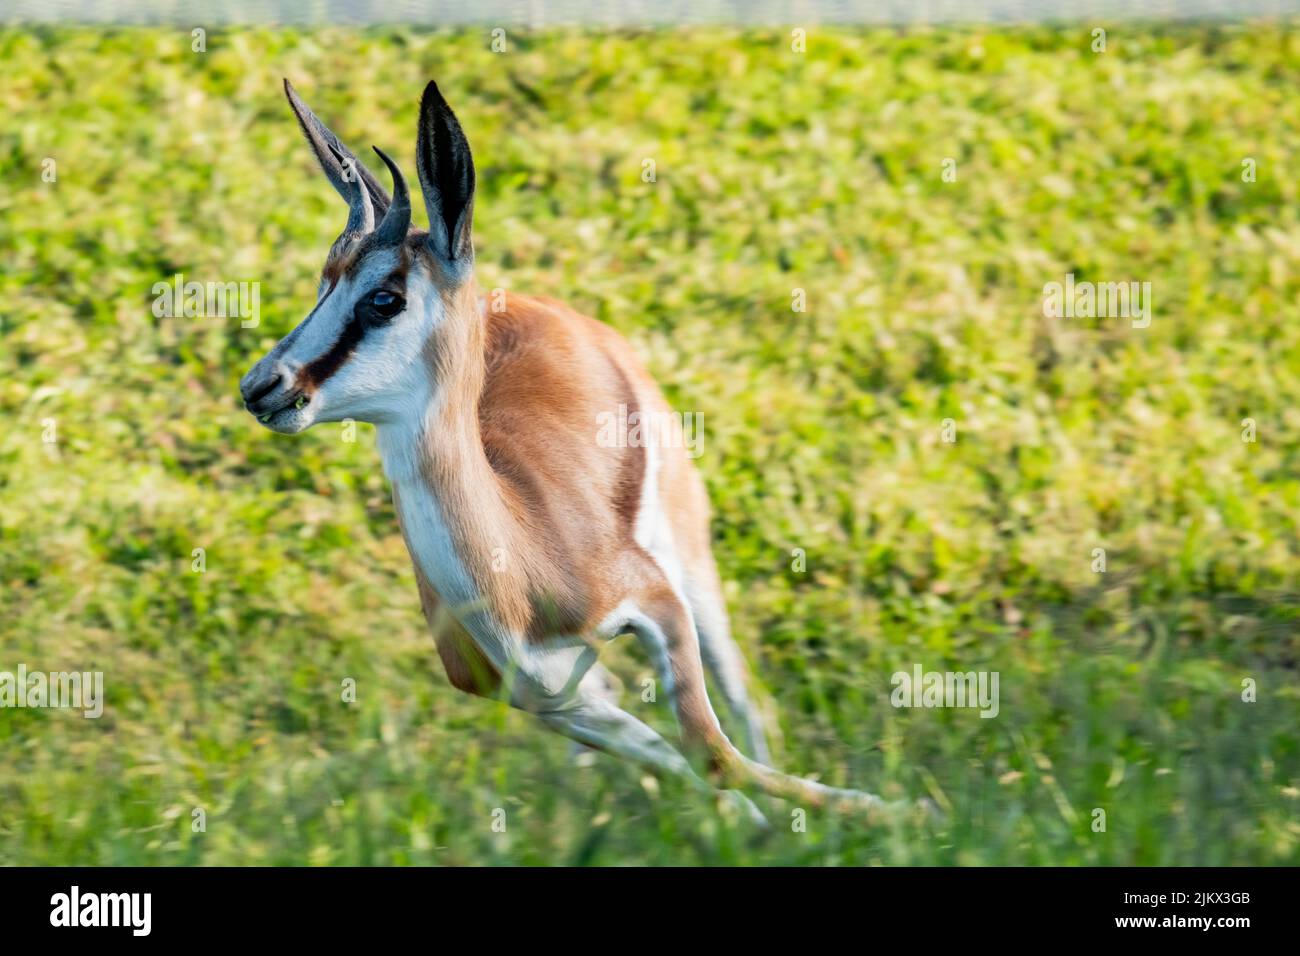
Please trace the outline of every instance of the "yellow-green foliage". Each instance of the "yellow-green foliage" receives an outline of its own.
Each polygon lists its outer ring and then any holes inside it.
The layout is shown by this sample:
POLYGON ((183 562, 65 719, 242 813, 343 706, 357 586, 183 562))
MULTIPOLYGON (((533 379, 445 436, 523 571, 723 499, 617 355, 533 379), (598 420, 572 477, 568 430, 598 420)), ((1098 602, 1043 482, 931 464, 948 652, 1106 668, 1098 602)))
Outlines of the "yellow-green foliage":
MULTIPOLYGON (((1300 858, 1296 586, 1300 512, 1300 339, 1296 157, 1300 155, 1300 36, 1288 25, 1112 29, 1100 55, 1085 28, 896 32, 813 31, 800 55, 785 32, 511 33, 508 53, 491 53, 486 32, 212 30, 197 54, 186 30, 0 30, 0 668, 104 670, 109 704, 100 721, 52 710, 0 710, 0 863, 1295 863, 1300 858), (416 105, 425 80, 436 77, 464 123, 478 159, 477 242, 481 285, 563 297, 629 336, 680 410, 702 412, 715 541, 736 632, 780 721, 782 766, 897 796, 929 794, 951 809, 945 825, 870 831, 812 814, 805 834, 788 832, 789 808, 768 804, 776 832, 761 843, 707 800, 605 757, 578 767, 566 742, 498 704, 464 698, 446 684, 422 621, 369 425, 349 444, 333 424, 290 439, 263 431, 239 406, 238 376, 311 308, 321 259, 346 215, 308 153, 279 89, 282 75, 361 153, 375 142, 402 160, 412 180, 416 105), (890 674, 913 666, 1000 672, 1001 715, 890 707, 890 674), (154 318, 151 287, 179 272, 196 281, 260 281, 261 326, 244 330, 237 319, 154 318), (1070 273, 1080 280, 1151 282, 1153 323, 1043 317, 1043 286, 1070 273), (1244 677, 1258 681, 1258 702, 1241 702, 1244 677), (339 700, 344 678, 357 681, 357 703, 339 700), (206 549, 206 573, 191 572, 192 549, 206 549), (1107 811, 1107 833, 1092 832, 1093 808, 1107 811), (1106 549, 1107 573, 1093 573, 1093 549, 1106 549)), ((622 648, 613 655, 635 713, 670 730, 666 705, 640 702, 644 660, 622 648)))

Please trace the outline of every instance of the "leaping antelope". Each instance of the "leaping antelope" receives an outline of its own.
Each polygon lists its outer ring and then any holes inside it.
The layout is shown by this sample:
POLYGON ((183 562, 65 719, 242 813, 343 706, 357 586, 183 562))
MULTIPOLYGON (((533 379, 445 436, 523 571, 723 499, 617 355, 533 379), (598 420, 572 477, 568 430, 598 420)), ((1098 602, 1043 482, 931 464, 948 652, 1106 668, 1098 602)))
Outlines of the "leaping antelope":
POLYGON ((469 145, 458 121, 433 81, 422 96, 416 151, 418 176, 430 225, 428 233, 412 228, 409 190, 399 166, 376 147, 393 180, 393 196, 284 81, 289 102, 326 176, 348 205, 348 221, 326 257, 314 310, 249 371, 239 384, 246 408, 268 429, 285 434, 348 418, 372 423, 425 613, 451 684, 470 694, 498 695, 571 739, 710 789, 682 752, 615 702, 611 677, 596 658, 603 642, 630 632, 643 644, 674 707, 686 753, 698 756, 716 786, 758 820, 763 817, 740 789, 756 790, 806 805, 873 812, 886 806, 871 794, 826 786, 772 769, 761 719, 748 694, 746 664, 731 636, 711 547, 706 489, 681 445, 597 442, 597 421, 617 408, 667 414, 667 402, 626 341, 612 329, 553 300, 510 294, 503 311, 489 310, 475 288, 471 231, 476 178, 469 145), (705 690, 706 665, 741 730, 747 758, 725 736, 705 690), (434 626, 439 603, 451 610, 453 628, 434 626))

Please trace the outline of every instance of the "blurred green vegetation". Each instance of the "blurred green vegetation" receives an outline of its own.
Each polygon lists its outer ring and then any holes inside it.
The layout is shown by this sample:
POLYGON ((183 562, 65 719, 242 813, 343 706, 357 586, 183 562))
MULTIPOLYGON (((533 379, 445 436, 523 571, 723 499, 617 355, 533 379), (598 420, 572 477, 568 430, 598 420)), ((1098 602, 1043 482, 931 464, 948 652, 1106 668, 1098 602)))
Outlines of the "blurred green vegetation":
MULTIPOLYGON (((1115 27, 1098 55, 1087 29, 811 31, 806 54, 792 53, 787 32, 510 33, 508 53, 492 54, 486 32, 214 30, 195 54, 188 30, 0 29, 0 669, 104 670, 108 702, 100 721, 57 710, 0 711, 0 864, 1223 864, 1300 862, 1297 552, 1300 548, 1300 231, 1294 158, 1300 154, 1300 33, 1288 24, 1245 27, 1115 27), (332 425, 290 439, 261 430, 237 401, 238 376, 311 308, 319 267, 345 211, 314 165, 280 92, 282 75, 359 151, 376 142, 411 166, 419 90, 435 77, 464 122, 480 167, 476 227, 480 284, 562 297, 627 334, 680 409, 702 412, 716 543, 734 625, 782 731, 778 765, 895 796, 929 794, 952 810, 943 826, 870 829, 812 813, 805 833, 790 832, 788 807, 766 803, 777 828, 763 840, 704 798, 605 757, 576 766, 567 742, 503 707, 450 689, 426 632, 369 425, 349 444, 332 425), (890 707, 890 674, 913 667, 1000 672, 1001 715, 890 707), (1152 282, 1154 322, 1043 318, 1042 287, 1069 272, 1082 280, 1152 282), (179 272, 189 280, 261 282, 261 326, 244 330, 237 319, 154 318, 151 287, 179 272), (1244 677, 1258 681, 1258 702, 1240 701, 1244 677), (339 700, 346 677, 358 682, 357 704, 339 700), (958 442, 940 441, 942 419, 955 419, 958 442), (191 572, 192 549, 206 549, 206 573, 191 572), (807 312, 791 312, 792 289, 806 290, 807 312), (1092 832, 1093 808, 1107 811, 1107 833, 1092 832), (194 807, 206 810, 207 832, 191 832, 194 807), (1241 441, 1243 418, 1257 422, 1258 441, 1241 441)), ((670 715, 633 692, 647 664, 621 646, 613 655, 635 713, 668 730, 670 715)))

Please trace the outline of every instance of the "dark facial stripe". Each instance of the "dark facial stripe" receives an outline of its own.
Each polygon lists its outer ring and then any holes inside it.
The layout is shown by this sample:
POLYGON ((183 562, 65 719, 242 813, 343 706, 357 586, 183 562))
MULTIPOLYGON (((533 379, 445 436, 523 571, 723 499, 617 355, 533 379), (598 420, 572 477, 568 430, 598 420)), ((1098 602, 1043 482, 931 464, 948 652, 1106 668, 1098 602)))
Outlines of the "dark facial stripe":
POLYGON ((338 280, 334 280, 305 319, 301 322, 278 344, 277 349, 287 351, 327 300, 334 290, 338 280))
MULTIPOLYGON (((296 385, 301 389, 313 390, 320 387, 325 381, 337 372, 352 355, 365 336, 368 327, 364 321, 358 317, 358 310, 354 307, 338 338, 324 354, 301 368, 296 377, 296 385)), ((407 265, 403 262, 379 286, 405 291, 407 265)), ((322 300, 322 305, 337 284, 337 280, 322 300)), ((371 290, 365 290, 362 295, 369 295, 371 290)))
POLYGON ((298 388, 311 389, 317 388, 336 372, 351 356, 364 337, 367 328, 354 311, 348 319, 339 337, 325 354, 300 369, 297 376, 298 388))

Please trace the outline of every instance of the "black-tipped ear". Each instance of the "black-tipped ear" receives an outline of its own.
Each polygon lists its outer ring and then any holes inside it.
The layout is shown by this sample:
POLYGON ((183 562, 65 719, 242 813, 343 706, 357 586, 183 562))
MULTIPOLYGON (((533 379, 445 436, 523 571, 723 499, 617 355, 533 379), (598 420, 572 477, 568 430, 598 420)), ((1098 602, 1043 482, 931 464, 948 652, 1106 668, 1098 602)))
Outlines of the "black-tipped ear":
POLYGON ((417 148, 417 168, 430 225, 429 244, 433 253, 442 259, 472 261, 472 216, 475 187, 475 173, 470 148, 459 122, 432 80, 425 88, 421 102, 417 148))
POLYGON ((350 206, 354 203, 356 194, 352 184, 358 176, 368 193, 375 217, 383 217, 390 202, 388 194, 373 174, 301 100, 286 77, 284 83, 285 93, 303 131, 329 181, 350 206))

